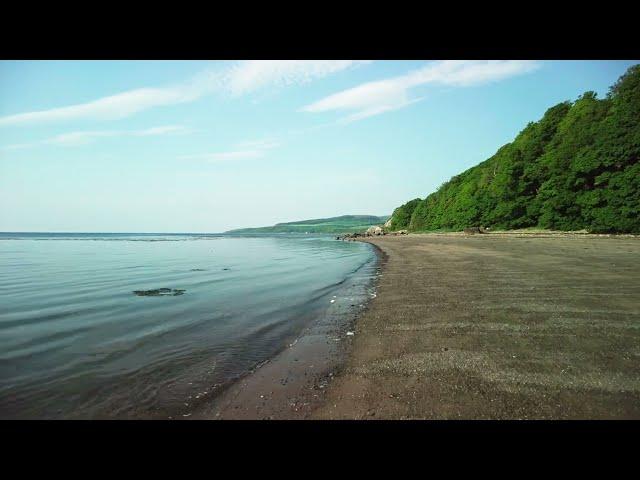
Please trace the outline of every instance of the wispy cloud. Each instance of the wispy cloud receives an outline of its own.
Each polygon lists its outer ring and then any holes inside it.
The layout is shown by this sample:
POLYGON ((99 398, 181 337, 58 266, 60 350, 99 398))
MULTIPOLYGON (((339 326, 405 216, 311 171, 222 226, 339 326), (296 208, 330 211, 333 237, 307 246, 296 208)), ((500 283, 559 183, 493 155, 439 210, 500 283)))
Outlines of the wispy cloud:
POLYGON ((343 118, 338 121, 338 123, 349 123, 390 111, 398 110, 410 105, 418 102, 424 99, 424 97, 415 98, 415 99, 399 101, 398 103, 386 103, 375 105, 376 104, 360 110, 355 113, 343 118))
POLYGON ((91 143, 96 139, 102 137, 110 137, 119 135, 121 132, 113 131, 80 131, 76 132, 72 132, 61 134, 46 140, 42 143, 52 144, 60 146, 76 146, 85 145, 91 143))
POLYGON ((180 125, 168 125, 164 126, 158 126, 145 129, 127 131, 123 130, 78 131, 63 133, 44 140, 31 143, 16 144, 3 147, 4 150, 13 150, 29 148, 41 145, 53 145, 65 147, 72 147, 86 145, 92 143, 98 138, 111 137, 136 136, 160 136, 186 134, 192 131, 190 128, 180 125))
POLYGON ((227 78, 227 85, 232 95, 242 95, 266 86, 284 86, 294 84, 306 83, 316 78, 321 78, 337 72, 370 62, 366 61, 340 60, 261 60, 259 61, 242 61, 230 68, 227 78))
POLYGON ((38 123, 49 123, 61 121, 88 119, 107 120, 120 119, 150 108, 187 102, 192 101, 201 96, 206 89, 199 83, 190 82, 184 85, 162 88, 147 88, 137 89, 98 99, 90 102, 46 110, 36 111, 0 117, 0 126, 8 126, 38 123))
POLYGON ((412 89, 424 85, 431 84, 464 87, 496 81, 535 70, 540 65, 533 61, 501 61, 438 61, 404 75, 383 80, 368 82, 353 88, 336 93, 304 107, 302 110, 307 112, 348 111, 355 112, 345 118, 344 121, 354 121, 389 111, 400 109, 421 99, 411 97, 412 89))
POLYGON ((8 145, 1 147, 3 149, 1 150, 12 151, 24 149, 30 148, 34 145, 30 143, 23 143, 19 144, 14 144, 8 145))
POLYGON ((192 102, 206 95, 218 92, 235 95, 242 95, 266 86, 302 83, 364 63, 360 61, 269 61, 257 60, 236 62, 225 68, 216 70, 209 69, 180 84, 156 88, 139 88, 100 98, 89 102, 45 110, 27 112, 0 117, 0 127, 87 119, 96 120, 109 120, 120 119, 151 108, 192 102))
POLYGON ((232 160, 250 159, 264 157, 266 152, 279 146, 281 144, 272 140, 260 140, 255 141, 239 143, 232 150, 218 152, 192 155, 182 156, 178 158, 185 160, 195 159, 200 160, 204 160, 214 162, 232 160))
POLYGON ((168 125, 166 126, 162 126, 152 127, 147 129, 134 131, 132 134, 138 136, 148 136, 171 135, 177 135, 186 134, 194 131, 188 127, 180 125, 168 125))

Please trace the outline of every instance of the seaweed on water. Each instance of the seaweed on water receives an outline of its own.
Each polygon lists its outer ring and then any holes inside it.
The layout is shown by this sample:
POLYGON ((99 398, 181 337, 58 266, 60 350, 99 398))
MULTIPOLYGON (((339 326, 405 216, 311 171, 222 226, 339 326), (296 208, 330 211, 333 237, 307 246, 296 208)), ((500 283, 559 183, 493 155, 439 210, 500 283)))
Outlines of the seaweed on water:
POLYGON ((133 294, 140 296, 176 296, 183 295, 186 290, 182 289, 159 288, 161 289, 139 290, 133 291, 133 294))

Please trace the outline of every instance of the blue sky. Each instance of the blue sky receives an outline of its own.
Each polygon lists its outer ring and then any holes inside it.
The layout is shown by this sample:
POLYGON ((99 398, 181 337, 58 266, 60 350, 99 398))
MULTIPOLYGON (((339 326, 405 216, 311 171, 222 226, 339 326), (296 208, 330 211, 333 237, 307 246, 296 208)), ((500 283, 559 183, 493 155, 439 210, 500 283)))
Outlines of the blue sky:
POLYGON ((387 214, 409 199, 426 196, 452 176, 490 157, 499 147, 513 139, 528 122, 538 120, 548 107, 565 100, 573 100, 589 89, 604 97, 610 85, 635 61, 338 61, 68 61, 0 62, 0 231, 217 232, 239 227, 271 225, 278 222, 350 214, 387 214))

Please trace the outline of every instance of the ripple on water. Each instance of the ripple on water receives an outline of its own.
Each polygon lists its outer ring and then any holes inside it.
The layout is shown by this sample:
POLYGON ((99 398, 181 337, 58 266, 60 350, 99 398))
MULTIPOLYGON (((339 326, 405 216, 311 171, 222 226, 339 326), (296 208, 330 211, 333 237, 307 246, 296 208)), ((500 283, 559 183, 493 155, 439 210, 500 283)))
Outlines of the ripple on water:
POLYGON ((298 333, 324 309, 348 276, 361 276, 361 267, 376 257, 368 244, 337 242, 331 237, 266 237, 244 238, 217 237, 215 252, 211 250, 210 237, 190 236, 183 238, 115 238, 102 233, 92 238, 39 235, 39 242, 21 233, 24 238, 0 243, 0 261, 3 265, 2 284, 7 293, 0 314, 0 416, 6 418, 88 418, 118 416, 143 417, 175 412, 192 396, 237 378, 293 341, 298 333))

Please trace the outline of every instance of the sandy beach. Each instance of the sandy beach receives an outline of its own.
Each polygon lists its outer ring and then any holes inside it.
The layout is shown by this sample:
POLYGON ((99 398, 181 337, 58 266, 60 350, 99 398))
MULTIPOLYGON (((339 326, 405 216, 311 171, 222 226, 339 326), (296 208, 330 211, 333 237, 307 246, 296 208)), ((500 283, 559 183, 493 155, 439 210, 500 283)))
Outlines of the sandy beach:
POLYGON ((376 296, 355 324, 355 333, 346 364, 329 384, 322 403, 309 414, 309 418, 328 419, 577 419, 640 418, 640 237, 573 235, 428 234, 366 238, 385 253, 376 296))

